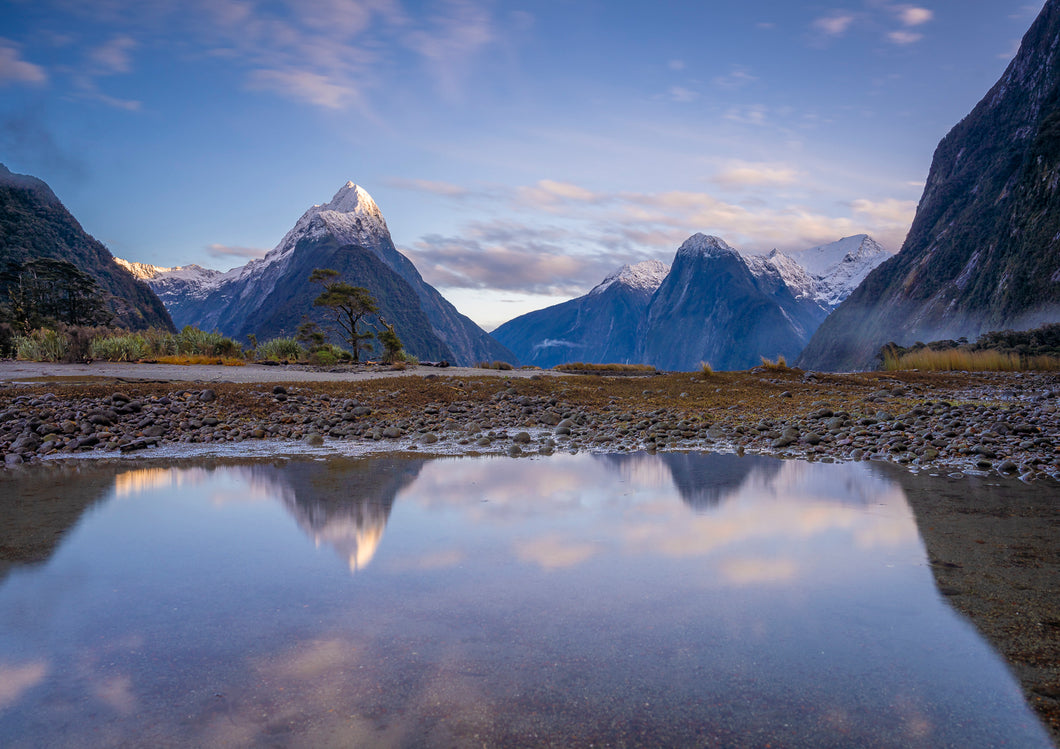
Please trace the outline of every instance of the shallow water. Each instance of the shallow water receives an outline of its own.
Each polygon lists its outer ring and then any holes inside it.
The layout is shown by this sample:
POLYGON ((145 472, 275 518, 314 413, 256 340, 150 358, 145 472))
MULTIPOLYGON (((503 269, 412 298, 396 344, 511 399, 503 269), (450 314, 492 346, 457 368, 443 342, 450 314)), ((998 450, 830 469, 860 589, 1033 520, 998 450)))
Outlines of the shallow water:
POLYGON ((870 464, 809 464, 754 456, 665 454, 436 459, 366 458, 88 462, 40 467, 0 483, 0 746, 647 746, 1052 746, 1002 661, 937 592, 902 488, 870 464))

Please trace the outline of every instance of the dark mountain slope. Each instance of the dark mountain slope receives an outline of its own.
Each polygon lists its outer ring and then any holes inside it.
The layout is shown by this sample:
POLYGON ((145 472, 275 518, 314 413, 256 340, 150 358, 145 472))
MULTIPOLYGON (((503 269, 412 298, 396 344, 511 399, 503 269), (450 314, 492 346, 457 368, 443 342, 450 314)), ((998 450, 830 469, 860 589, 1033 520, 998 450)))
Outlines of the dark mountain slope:
POLYGON ((1060 40, 1060 0, 1049 0, 1025 37, 1018 54, 986 97, 939 143, 912 228, 899 254, 876 269, 821 326, 798 361, 804 367, 839 370, 870 368, 881 346, 892 340, 904 346, 919 340, 974 338, 988 330, 1023 329, 1060 319, 1060 40))

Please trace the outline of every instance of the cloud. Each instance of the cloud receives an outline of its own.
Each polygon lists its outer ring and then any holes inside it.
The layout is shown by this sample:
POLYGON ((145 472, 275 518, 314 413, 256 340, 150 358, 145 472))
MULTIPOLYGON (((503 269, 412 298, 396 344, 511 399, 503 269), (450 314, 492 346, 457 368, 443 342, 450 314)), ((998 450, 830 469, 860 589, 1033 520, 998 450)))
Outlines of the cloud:
POLYGON ((248 78, 248 87, 252 90, 269 90, 291 99, 330 109, 343 109, 360 98, 360 93, 357 89, 337 81, 326 75, 307 70, 286 69, 288 70, 258 70, 251 72, 248 78))
POLYGON ((671 86, 667 92, 670 100, 679 103, 689 103, 697 100, 701 96, 696 92, 680 86, 671 86))
POLYGON ((256 259, 264 256, 268 251, 257 248, 234 246, 230 246, 219 244, 212 244, 207 247, 208 254, 217 258, 227 258, 232 257, 256 259))
POLYGON ((855 20, 854 15, 836 13, 816 19, 811 24, 812 28, 828 36, 834 37, 843 35, 855 20))
POLYGON ((385 185, 399 189, 427 193, 445 197, 460 198, 470 195, 471 191, 466 188, 448 182, 391 177, 383 180, 385 185))
POLYGON ((864 199, 859 199, 851 202, 850 206, 855 213, 865 216, 875 221, 910 225, 915 214, 917 205, 916 201, 908 201, 893 199, 889 199, 881 201, 872 201, 864 199))
POLYGON ((712 177, 713 182, 726 187, 738 187, 782 186, 793 184, 797 181, 799 174, 795 169, 782 165, 759 163, 737 163, 712 177))
POLYGON ((524 206, 530 206, 538 209, 551 210, 563 203, 568 202, 594 203, 601 200, 602 196, 582 187, 570 183, 547 180, 540 181, 532 187, 522 187, 517 189, 517 202, 524 206))
POLYGON ((768 107, 756 104, 743 107, 739 107, 731 108, 723 115, 725 119, 742 124, 758 126, 763 126, 767 124, 768 107))
POLYGON ((125 35, 115 37, 103 45, 90 50, 88 56, 94 75, 109 75, 130 72, 132 68, 131 61, 131 51, 137 47, 138 43, 130 37, 125 35))
POLYGON ((932 20, 934 16, 934 12, 925 8, 905 5, 894 8, 900 21, 907 26, 917 26, 928 22, 932 20))
POLYGON ((682 60, 677 59, 673 59, 668 62, 668 66, 670 70, 677 71, 681 71, 685 69, 686 63, 682 60))
POLYGON ((915 43, 922 39, 923 35, 919 33, 902 30, 897 30, 888 33, 886 38, 892 43, 900 45, 907 45, 915 43))
POLYGON ((630 259, 621 253, 586 254, 574 251, 583 239, 574 234, 555 229, 538 229, 530 226, 504 222, 491 224, 476 224, 469 227, 462 236, 427 235, 403 251, 411 258, 426 280, 433 285, 450 288, 489 289, 559 296, 571 296, 583 293, 630 259))
POLYGON ((716 77, 713 80, 714 84, 724 89, 735 90, 743 87, 758 80, 758 78, 750 73, 748 69, 742 66, 734 66, 728 74, 716 77))
POLYGON ((22 59, 19 45, 6 39, 0 38, 0 86, 13 83, 32 84, 43 84, 47 82, 48 77, 44 69, 40 66, 22 59))
POLYGON ((448 0, 445 7, 447 12, 436 14, 429 20, 427 27, 407 33, 404 43, 423 57, 429 71, 438 80, 443 94, 454 97, 458 92, 459 84, 469 59, 496 39, 496 34, 491 16, 484 7, 468 0, 448 0))

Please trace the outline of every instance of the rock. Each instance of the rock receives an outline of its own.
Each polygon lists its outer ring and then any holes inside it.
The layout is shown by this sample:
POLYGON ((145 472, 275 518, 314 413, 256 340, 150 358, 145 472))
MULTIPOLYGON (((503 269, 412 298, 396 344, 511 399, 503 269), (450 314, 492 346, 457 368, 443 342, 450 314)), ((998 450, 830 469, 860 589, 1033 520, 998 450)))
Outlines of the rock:
POLYGON ((198 400, 202 402, 211 402, 217 399, 216 392, 212 389, 205 389, 198 395, 198 400))
POLYGON ((9 452, 5 454, 4 460, 6 466, 14 466, 22 464, 24 461, 21 455, 13 452, 9 452))
POLYGON ((272 393, 275 395, 287 395, 288 391, 284 386, 280 385, 275 385, 272 389, 272 393))
POLYGON ((521 431, 514 435, 513 442, 521 444, 526 444, 531 441, 531 437, 529 433, 524 431, 521 431))
POLYGON ((324 436, 317 432, 311 432, 305 436, 305 441, 308 445, 315 446, 322 446, 324 443, 324 436))
POLYGON ((821 443, 822 439, 819 435, 813 432, 809 432, 802 437, 804 442, 811 445, 817 445, 821 443))
POLYGON ((433 444, 439 441, 438 435, 432 432, 427 432, 420 438, 420 442, 424 444, 433 444))
POLYGON ((399 427, 393 426, 388 426, 383 429, 381 433, 383 437, 390 439, 395 439, 399 438, 403 435, 403 431, 399 427))

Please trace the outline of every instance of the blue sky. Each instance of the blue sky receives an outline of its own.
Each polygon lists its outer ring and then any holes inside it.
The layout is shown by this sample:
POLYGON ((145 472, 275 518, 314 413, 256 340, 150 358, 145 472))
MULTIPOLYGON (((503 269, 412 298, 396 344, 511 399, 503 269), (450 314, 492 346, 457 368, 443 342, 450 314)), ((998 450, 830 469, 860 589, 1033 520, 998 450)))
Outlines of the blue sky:
POLYGON ((376 198, 397 245, 457 307, 487 328, 529 310, 582 294, 623 263, 655 258, 669 262, 682 239, 697 231, 719 235, 738 249, 795 250, 864 232, 896 251, 909 227, 937 142, 998 79, 1042 5, 1042 0, 823 0, 721 0, 638 2, 598 0, 0 0, 0 163, 46 180, 88 231, 125 259, 168 266, 193 263, 225 270, 273 248, 309 205, 325 202, 349 179, 376 198))

